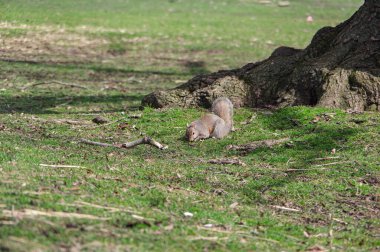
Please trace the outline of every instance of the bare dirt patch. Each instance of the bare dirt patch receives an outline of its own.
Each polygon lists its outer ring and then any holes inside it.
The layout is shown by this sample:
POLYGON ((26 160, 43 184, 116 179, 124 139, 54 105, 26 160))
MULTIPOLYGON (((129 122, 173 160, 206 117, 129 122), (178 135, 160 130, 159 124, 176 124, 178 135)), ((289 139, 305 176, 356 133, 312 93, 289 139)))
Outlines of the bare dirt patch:
POLYGON ((5 29, 12 29, 16 28, 21 29, 25 29, 26 33, 21 36, 7 37, 3 37, 1 40, 1 59, 7 61, 22 61, 55 62, 66 62, 70 61, 79 62, 97 61, 101 58, 105 56, 106 52, 103 47, 109 43, 106 39, 94 38, 78 33, 69 31, 64 28, 45 26, 38 26, 32 27, 25 25, 21 25, 15 27, 6 23, 0 23, 0 28, 5 29))

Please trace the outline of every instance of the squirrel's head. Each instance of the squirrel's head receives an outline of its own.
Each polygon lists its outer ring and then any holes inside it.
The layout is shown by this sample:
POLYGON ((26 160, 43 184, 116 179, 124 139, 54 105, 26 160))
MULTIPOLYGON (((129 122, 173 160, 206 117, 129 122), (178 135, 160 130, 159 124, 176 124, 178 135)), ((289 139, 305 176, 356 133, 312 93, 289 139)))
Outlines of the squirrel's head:
POLYGON ((191 124, 187 126, 186 133, 186 139, 191 142, 194 141, 196 141, 199 135, 198 129, 197 131, 194 124, 191 124))

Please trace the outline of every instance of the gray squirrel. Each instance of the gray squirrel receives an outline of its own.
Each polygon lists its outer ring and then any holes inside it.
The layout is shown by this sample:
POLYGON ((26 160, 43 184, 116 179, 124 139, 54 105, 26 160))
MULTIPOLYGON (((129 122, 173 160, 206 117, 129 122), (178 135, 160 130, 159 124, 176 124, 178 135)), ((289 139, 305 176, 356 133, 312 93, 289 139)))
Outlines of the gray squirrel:
POLYGON ((222 97, 217 99, 213 102, 211 110, 213 112, 204 115, 198 120, 194 121, 189 125, 187 126, 186 133, 186 139, 191 142, 196 140, 210 138, 210 137, 219 139, 225 137, 233 128, 233 104, 227 97, 222 97))

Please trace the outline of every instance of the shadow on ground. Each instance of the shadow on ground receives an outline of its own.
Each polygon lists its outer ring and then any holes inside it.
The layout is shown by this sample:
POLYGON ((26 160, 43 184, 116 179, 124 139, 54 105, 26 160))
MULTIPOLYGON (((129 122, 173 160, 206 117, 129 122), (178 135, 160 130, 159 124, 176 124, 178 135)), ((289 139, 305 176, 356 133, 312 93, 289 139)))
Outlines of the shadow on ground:
POLYGON ((181 64, 188 71, 165 71, 143 70, 137 70, 129 68, 122 68, 99 65, 95 63, 87 62, 65 61, 61 62, 54 61, 40 61, 28 60, 8 59, 0 58, 0 61, 14 65, 19 66, 25 65, 26 69, 28 66, 34 66, 50 68, 54 68, 68 70, 89 70, 93 71, 97 73, 114 74, 123 74, 128 75, 132 74, 147 75, 176 76, 187 76, 192 75, 210 73, 206 68, 205 62, 201 61, 187 61, 181 64))
MULTIPOLYGON (((119 105, 123 102, 127 102, 131 103, 139 101, 142 99, 142 95, 126 95, 122 94, 112 95, 86 95, 70 96, 49 94, 47 95, 28 95, 0 96, 0 114, 16 113, 43 114, 55 114, 60 113, 49 109, 64 105, 74 107, 87 106, 95 104, 106 104, 115 105, 116 103, 115 109, 102 109, 98 112, 117 112, 125 110, 119 105)), ((89 112, 91 111, 82 111, 78 112, 77 110, 73 109, 74 112, 64 112, 69 114, 78 113, 89 112)), ((92 110, 91 112, 96 112, 92 110)))

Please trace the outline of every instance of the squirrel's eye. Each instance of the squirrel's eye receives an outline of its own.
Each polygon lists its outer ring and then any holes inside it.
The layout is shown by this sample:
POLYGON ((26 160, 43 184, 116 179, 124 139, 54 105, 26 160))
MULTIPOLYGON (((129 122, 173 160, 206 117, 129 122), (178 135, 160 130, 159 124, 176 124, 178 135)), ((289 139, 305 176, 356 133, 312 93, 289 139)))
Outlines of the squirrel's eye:
POLYGON ((193 135, 195 135, 195 132, 193 132, 193 135))

